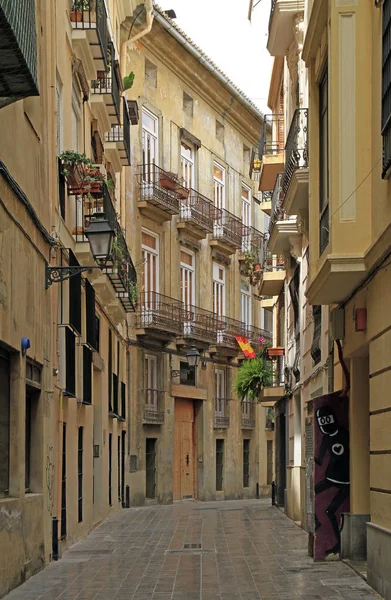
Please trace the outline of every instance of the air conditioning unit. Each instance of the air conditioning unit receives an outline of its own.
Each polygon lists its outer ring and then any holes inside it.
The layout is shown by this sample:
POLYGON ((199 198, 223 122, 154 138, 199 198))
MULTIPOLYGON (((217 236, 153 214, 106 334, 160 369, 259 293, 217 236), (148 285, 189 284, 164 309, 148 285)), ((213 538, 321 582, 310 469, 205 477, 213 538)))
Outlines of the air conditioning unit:
POLYGON ((139 115, 138 104, 136 100, 128 100, 127 105, 128 103, 128 108, 130 121, 132 125, 137 125, 139 121, 139 115))
POLYGON ((330 318, 331 336, 333 340, 343 340, 344 338, 345 317, 345 313, 343 308, 336 308, 331 311, 330 318))

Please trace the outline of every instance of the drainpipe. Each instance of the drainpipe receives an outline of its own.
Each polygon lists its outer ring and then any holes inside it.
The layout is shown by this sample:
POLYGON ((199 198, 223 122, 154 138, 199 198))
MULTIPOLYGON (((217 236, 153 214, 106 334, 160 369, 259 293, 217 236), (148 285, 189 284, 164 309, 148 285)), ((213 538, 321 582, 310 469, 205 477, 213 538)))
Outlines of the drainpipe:
POLYGON ((146 16, 146 27, 130 39, 123 43, 122 47, 127 46, 136 41, 147 34, 151 31, 153 22, 154 14, 153 4, 153 0, 145 0, 146 16))

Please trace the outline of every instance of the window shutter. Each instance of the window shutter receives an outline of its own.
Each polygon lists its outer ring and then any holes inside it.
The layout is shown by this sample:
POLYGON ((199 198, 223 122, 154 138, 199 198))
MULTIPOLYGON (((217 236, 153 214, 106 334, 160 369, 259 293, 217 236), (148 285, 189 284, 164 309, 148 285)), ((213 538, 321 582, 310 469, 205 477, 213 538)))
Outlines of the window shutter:
MULTIPOLYGON (((81 334, 81 273, 73 276, 69 279, 69 323, 77 333, 81 334)), ((69 266, 80 266, 73 252, 69 248, 69 266)))
POLYGON ((383 0, 382 15, 383 22, 382 27, 382 52, 383 56, 382 63, 382 125, 383 147, 383 177, 387 177, 391 164, 391 0, 383 0))
POLYGON ((126 384, 123 382, 121 382, 121 415, 123 419, 126 419, 126 384))
POLYGON ((90 404, 92 403, 92 352, 87 346, 83 346, 83 402, 90 404))
POLYGON ((113 383, 113 410, 112 412, 117 415, 118 415, 118 377, 117 375, 113 373, 112 377, 113 383))
POLYGON ((65 330, 65 354, 66 362, 65 366, 66 372, 66 377, 65 381, 66 387, 65 391, 66 395, 72 396, 76 396, 76 362, 75 358, 76 354, 76 349, 75 334, 70 328, 66 327, 65 330))
POLYGON ((88 345, 95 349, 96 349, 96 340, 95 317, 95 291, 93 287, 87 279, 85 280, 86 304, 85 302, 86 311, 86 340, 88 345))
POLYGON ((311 355, 313 359, 315 364, 319 363, 321 359, 320 337, 321 335, 321 306, 316 304, 313 308, 313 340, 311 348, 311 355))

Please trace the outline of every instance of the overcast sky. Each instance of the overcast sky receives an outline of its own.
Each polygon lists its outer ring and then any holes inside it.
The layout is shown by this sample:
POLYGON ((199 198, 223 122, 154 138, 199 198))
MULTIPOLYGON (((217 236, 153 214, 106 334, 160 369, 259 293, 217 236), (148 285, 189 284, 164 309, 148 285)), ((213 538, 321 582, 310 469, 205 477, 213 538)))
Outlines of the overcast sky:
POLYGON ((249 0, 175 0, 158 0, 158 4, 163 10, 174 9, 177 16, 176 22, 187 34, 227 75, 264 112, 270 112, 267 108, 267 98, 272 64, 272 60, 266 49, 268 20, 270 11, 270 0, 261 0, 253 11, 251 24, 247 19, 249 0))

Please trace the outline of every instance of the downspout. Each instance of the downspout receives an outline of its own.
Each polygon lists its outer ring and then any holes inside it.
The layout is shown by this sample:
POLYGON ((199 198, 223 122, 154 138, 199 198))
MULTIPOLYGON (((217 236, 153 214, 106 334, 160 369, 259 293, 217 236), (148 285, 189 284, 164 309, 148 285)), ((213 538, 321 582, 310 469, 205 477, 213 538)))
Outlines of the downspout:
POLYGON ((153 22, 154 14, 153 4, 153 0, 145 0, 146 18, 146 23, 145 28, 138 33, 130 39, 123 43, 123 46, 127 46, 136 41, 147 34, 151 31, 153 22))

